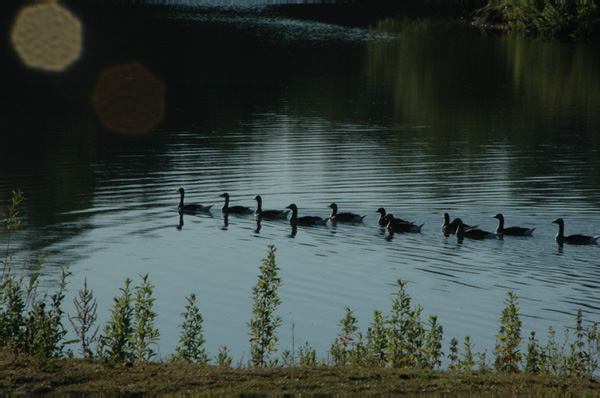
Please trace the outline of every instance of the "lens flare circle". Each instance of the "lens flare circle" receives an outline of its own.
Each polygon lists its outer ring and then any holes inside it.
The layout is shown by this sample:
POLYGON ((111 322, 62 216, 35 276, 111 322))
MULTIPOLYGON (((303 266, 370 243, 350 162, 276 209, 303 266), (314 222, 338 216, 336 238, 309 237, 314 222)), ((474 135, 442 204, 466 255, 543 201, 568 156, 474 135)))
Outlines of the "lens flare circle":
POLYGON ((13 47, 23 62, 30 67, 51 71, 60 71, 64 69, 80 56, 82 45, 82 30, 80 21, 66 9, 56 3, 31 5, 24 7, 19 11, 11 31, 11 40, 13 47))
POLYGON ((97 82, 92 100, 97 113, 106 127, 117 132, 132 134, 144 134, 154 127, 162 119, 164 111, 164 84, 148 70, 137 63, 116 66, 104 71, 97 82))

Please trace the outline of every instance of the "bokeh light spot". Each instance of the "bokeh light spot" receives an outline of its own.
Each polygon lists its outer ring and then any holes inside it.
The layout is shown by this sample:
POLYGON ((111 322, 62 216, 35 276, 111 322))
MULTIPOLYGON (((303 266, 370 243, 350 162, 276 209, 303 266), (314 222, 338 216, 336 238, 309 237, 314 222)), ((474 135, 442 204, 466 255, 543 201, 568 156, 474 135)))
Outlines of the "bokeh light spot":
POLYGON ((79 20, 66 9, 55 3, 48 4, 40 4, 23 7, 19 12, 11 31, 11 40, 13 47, 25 64, 31 67, 54 71, 61 71, 78 58, 81 52, 82 40, 82 29, 79 20))
POLYGON ((164 107, 164 86, 162 82, 144 67, 136 63, 132 63, 111 68, 102 73, 97 83, 93 97, 93 101, 97 112, 106 127, 121 133, 138 134, 144 134, 154 127, 163 117, 164 107))

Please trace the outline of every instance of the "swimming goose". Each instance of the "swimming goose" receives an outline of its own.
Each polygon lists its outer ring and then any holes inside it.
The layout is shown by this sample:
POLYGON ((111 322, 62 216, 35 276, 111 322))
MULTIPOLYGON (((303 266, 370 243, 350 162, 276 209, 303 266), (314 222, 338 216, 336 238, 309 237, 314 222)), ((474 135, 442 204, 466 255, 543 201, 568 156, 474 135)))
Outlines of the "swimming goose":
POLYGON ((229 206, 229 198, 230 198, 228 193, 224 193, 218 196, 223 197, 225 198, 225 202, 221 210, 222 210, 223 213, 232 214, 250 214, 254 212, 249 208, 244 206, 229 206))
POLYGON ((600 235, 596 236, 592 236, 580 234, 573 234, 565 236, 564 233, 564 219, 560 218, 551 222, 558 224, 559 230, 557 234, 555 239, 558 244, 561 245, 564 243, 573 244, 585 245, 590 244, 596 244, 596 243, 600 237, 600 235))
POLYGON ((387 214, 386 219, 388 220, 387 227, 388 231, 391 233, 399 232, 403 233, 408 232, 420 233, 422 228, 424 224, 416 225, 412 222, 407 222, 401 219, 397 219, 391 214, 387 214))
POLYGON ((467 228, 460 218, 458 218, 455 220, 457 223, 456 233, 455 233, 457 240, 463 241, 464 237, 476 240, 480 240, 488 238, 493 238, 497 236, 495 233, 488 232, 474 227, 467 228))
POLYGON ((336 203, 332 203, 327 206, 333 210, 329 218, 333 222, 362 222, 366 215, 360 215, 348 212, 337 213, 338 207, 336 203))
POLYGON ((257 217, 268 219, 269 218, 277 218, 286 219, 289 212, 289 210, 262 210, 262 199, 260 195, 256 195, 253 199, 257 201, 257 208, 253 214, 257 217))
POLYGON ((328 220, 317 216, 308 216, 298 217, 298 209, 295 204, 291 204, 285 208, 291 209, 292 213, 289 219, 291 225, 302 225, 306 226, 313 225, 325 225, 328 220))
MULTIPOLYGON (((443 225, 442 223, 441 229, 445 236, 449 236, 451 234, 455 234, 458 226, 458 221, 460 220, 462 222, 459 218, 455 218, 452 222, 450 222, 450 218, 448 213, 444 213, 442 217, 444 220, 443 225)), ((464 228, 467 229, 471 228, 475 228, 479 225, 473 225, 473 226, 466 224, 463 223, 464 228)))
POLYGON ((514 226, 506 228, 504 228, 504 216, 500 213, 492 217, 499 220, 499 224, 496 230, 496 234, 500 235, 515 236, 531 236, 536 228, 527 228, 514 226))
MULTIPOLYGON (((375 211, 380 214, 380 216, 378 220, 378 225, 385 227, 387 227, 389 220, 386 215, 386 210, 382 207, 381 207, 375 211)), ((394 219, 398 222, 403 222, 405 223, 414 224, 414 222, 404 220, 397 218, 394 219)))
POLYGON ((205 206, 198 203, 194 203, 184 204, 184 197, 185 193, 183 188, 179 187, 176 192, 180 193, 180 201, 178 207, 178 211, 181 212, 189 213, 208 212, 213 205, 205 206))
POLYGON ((380 216, 378 220, 378 225, 383 227, 387 226, 388 220, 386 217, 386 212, 384 208, 382 207, 381 207, 375 211, 380 214, 380 216))

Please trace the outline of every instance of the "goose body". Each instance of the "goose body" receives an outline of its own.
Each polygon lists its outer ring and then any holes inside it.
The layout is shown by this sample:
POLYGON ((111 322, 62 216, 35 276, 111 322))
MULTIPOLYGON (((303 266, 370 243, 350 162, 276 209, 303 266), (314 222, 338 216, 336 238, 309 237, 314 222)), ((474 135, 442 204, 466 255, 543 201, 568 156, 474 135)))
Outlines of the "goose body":
POLYGON ((476 240, 480 240, 497 237, 498 236, 494 233, 482 230, 475 227, 466 228, 465 225, 459 217, 454 221, 457 221, 457 226, 455 234, 457 239, 458 240, 462 241, 465 237, 476 240))
POLYGON ((207 212, 211 210, 212 205, 204 206, 198 203, 194 203, 184 204, 184 199, 185 193, 184 189, 180 187, 176 190, 180 195, 180 201, 178 205, 178 211, 181 213, 193 213, 191 214, 202 212, 207 212))
POLYGON ((298 217, 298 209, 295 204, 291 204, 285 208, 292 210, 292 213, 289 218, 290 224, 295 225, 302 225, 306 226, 315 225, 325 225, 328 220, 317 216, 306 216, 298 217))
POLYGON ((594 236, 579 234, 564 235, 564 219, 560 218, 551 222, 559 225, 559 230, 557 234, 555 239, 558 244, 561 245, 564 243, 581 245, 596 244, 600 236, 594 236))
POLYGON ((222 208, 222 212, 228 214, 250 214, 254 212, 249 208, 244 206, 229 206, 229 200, 230 198, 228 193, 224 193, 218 196, 225 198, 225 202, 222 208))
POLYGON ((257 201, 257 208, 254 213, 256 217, 268 219, 286 219, 289 212, 289 210, 262 210, 262 199, 260 195, 256 195, 253 199, 257 201))
POLYGON ((531 236, 536 228, 527 228, 515 226, 507 227, 509 228, 504 228, 504 216, 500 213, 493 217, 499 220, 499 224, 496 230, 496 234, 500 235, 511 236, 531 236))
MULTIPOLYGON (((448 213, 444 213, 442 217, 444 221, 441 227, 442 232, 447 236, 451 234, 456 234, 457 229, 459 220, 462 224, 462 220, 456 217, 451 223, 450 221, 450 217, 448 213)), ((472 226, 467 224, 463 223, 464 229, 475 228, 478 226, 476 225, 472 226)))
POLYGON ((392 214, 387 214, 386 218, 388 222, 386 226, 390 233, 405 233, 409 232, 416 233, 420 233, 422 228, 424 224, 417 225, 413 222, 408 222, 400 219, 396 219, 392 214))
POLYGON ((333 210, 329 218, 333 222, 362 222, 366 215, 360 215, 348 212, 338 213, 338 207, 336 203, 332 203, 327 206, 333 210))

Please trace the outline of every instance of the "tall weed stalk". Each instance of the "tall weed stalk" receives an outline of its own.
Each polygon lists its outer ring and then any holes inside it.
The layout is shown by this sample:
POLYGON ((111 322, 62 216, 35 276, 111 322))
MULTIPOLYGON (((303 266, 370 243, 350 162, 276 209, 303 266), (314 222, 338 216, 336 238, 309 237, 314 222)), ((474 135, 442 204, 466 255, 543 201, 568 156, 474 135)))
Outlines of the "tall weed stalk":
POLYGON ((104 333, 99 338, 98 355, 112 362, 123 362, 132 358, 133 351, 134 327, 134 317, 133 298, 131 288, 132 279, 126 278, 124 287, 120 289, 121 295, 113 299, 114 303, 111 309, 111 317, 104 327, 104 333))
POLYGON ((78 295, 73 301, 77 314, 72 317, 68 314, 68 318, 81 344, 81 353, 83 357, 90 357, 94 354, 91 348, 92 344, 98 339, 96 337, 99 330, 99 325, 94 328, 94 325, 97 319, 97 304, 96 300, 93 296, 93 290, 88 290, 87 283, 87 278, 84 278, 84 288, 79 290, 78 295))
POLYGON ((156 313, 153 309, 153 305, 155 300, 152 296, 155 286, 150 283, 148 277, 148 273, 142 277, 142 284, 134 289, 135 294, 134 303, 134 325, 133 352, 134 356, 138 361, 145 362, 149 361, 157 355, 156 351, 153 347, 158 345, 158 341, 160 334, 158 330, 155 326, 156 313))
POLYGON ((387 322, 389 329, 388 356, 390 363, 393 367, 424 367, 427 363, 424 347, 426 343, 426 331, 420 317, 423 309, 417 304, 413 309, 411 306, 411 298, 405 290, 407 281, 397 280, 398 291, 392 302, 392 312, 387 322))
POLYGON ((509 373, 517 373, 522 360, 522 354, 520 350, 521 340, 521 329, 522 323, 519 316, 518 298, 513 292, 508 292, 508 299, 504 301, 505 307, 502 312, 500 332, 496 335, 495 363, 493 364, 498 372, 509 373))
POLYGON ((11 204, 7 206, 7 210, 3 214, 3 222, 4 228, 7 233, 7 239, 4 259, 0 261, 2 264, 2 274, 0 279, 0 283, 3 283, 12 258, 12 254, 10 250, 11 238, 14 233, 21 227, 21 221, 18 216, 19 214, 19 208, 21 203, 25 199, 21 190, 16 191, 12 191, 11 204))
POLYGON ((273 363, 269 361, 270 354, 276 352, 276 345, 278 341, 276 330, 282 323, 282 318, 274 314, 281 301, 277 294, 277 290, 281 284, 281 280, 278 276, 277 271, 281 270, 277 266, 275 260, 275 254, 277 250, 274 245, 269 245, 267 256, 263 261, 257 283, 252 289, 253 307, 251 321, 247 323, 250 329, 249 335, 251 336, 251 362, 253 366, 261 368, 273 365, 277 360, 275 359, 273 363))
POLYGON ((188 303, 185 307, 186 311, 181 314, 184 319, 183 323, 180 325, 181 331, 179 342, 176 348, 176 361, 192 362, 193 363, 206 364, 210 361, 204 347, 205 340, 203 334, 203 319, 196 303, 196 295, 192 294, 186 298, 188 303))
POLYGON ((157 314, 153 310, 153 304, 155 300, 152 296, 154 286, 150 284, 147 274, 142 279, 142 285, 131 288, 132 279, 125 278, 125 287, 120 289, 121 295, 114 298, 114 304, 111 309, 111 317, 104 328, 104 334, 99 337, 98 353, 102 357, 113 363, 129 361, 136 359, 140 362, 150 361, 157 353, 151 346, 157 345, 160 334, 154 325, 157 314))
POLYGON ((345 366, 351 364, 358 364, 361 362, 362 344, 362 336, 358 330, 358 321, 351 310, 347 307, 345 307, 345 315, 343 319, 341 319, 338 325, 341 327, 341 331, 336 339, 331 345, 330 350, 331 357, 334 366, 345 366))

